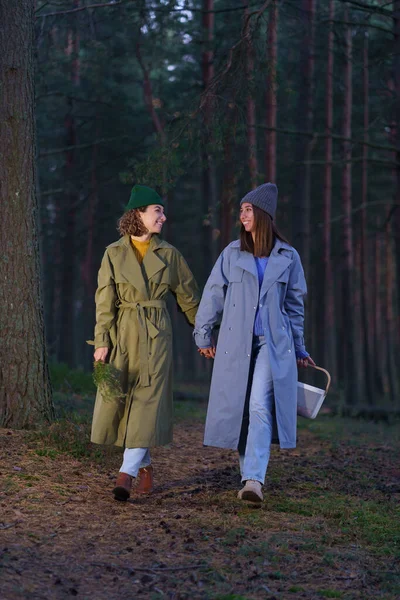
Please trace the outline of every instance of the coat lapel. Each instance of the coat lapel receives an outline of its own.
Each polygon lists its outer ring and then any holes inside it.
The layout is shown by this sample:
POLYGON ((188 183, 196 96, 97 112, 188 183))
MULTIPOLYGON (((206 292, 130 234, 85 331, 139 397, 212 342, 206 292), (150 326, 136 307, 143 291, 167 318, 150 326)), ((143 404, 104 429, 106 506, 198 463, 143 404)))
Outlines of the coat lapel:
POLYGON ((269 258, 265 272, 260 292, 260 299, 264 297, 273 284, 291 264, 292 259, 285 255, 282 251, 285 247, 280 240, 277 240, 269 258))
POLYGON ((247 271, 253 275, 258 278, 257 268, 255 263, 254 256, 248 252, 240 251, 238 260, 235 265, 247 271))
POLYGON ((119 268, 119 275, 135 287, 143 299, 149 299, 148 290, 141 266, 137 259, 131 244, 129 235, 125 235, 122 244, 124 248, 120 261, 119 268))
POLYGON ((151 239, 150 245, 148 250, 143 260, 143 266, 148 279, 150 280, 153 276, 161 270, 165 269, 167 265, 160 258, 155 251, 157 248, 162 246, 162 242, 157 236, 153 235, 151 239))

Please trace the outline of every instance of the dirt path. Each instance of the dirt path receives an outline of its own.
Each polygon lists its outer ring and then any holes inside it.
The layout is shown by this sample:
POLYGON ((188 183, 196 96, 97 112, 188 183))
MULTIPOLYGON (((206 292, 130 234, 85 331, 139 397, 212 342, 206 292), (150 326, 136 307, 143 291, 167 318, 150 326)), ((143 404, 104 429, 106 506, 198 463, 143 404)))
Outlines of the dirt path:
POLYGON ((202 447, 202 424, 188 420, 177 425, 174 445, 169 449, 156 449, 153 456, 156 478, 156 491, 150 498, 134 497, 127 504, 114 501, 110 493, 120 462, 120 453, 109 451, 77 459, 59 451, 60 441, 30 434, 0 430, 1 465, 0 470, 0 596, 3 600, 78 598, 102 600, 145 598, 192 599, 315 599, 328 598, 393 600, 400 597, 398 562, 400 542, 398 504, 400 493, 400 471, 391 447, 383 441, 377 441, 339 444, 305 429, 299 432, 299 451, 273 451, 263 507, 259 509, 249 508, 235 497, 240 485, 235 452, 202 447))

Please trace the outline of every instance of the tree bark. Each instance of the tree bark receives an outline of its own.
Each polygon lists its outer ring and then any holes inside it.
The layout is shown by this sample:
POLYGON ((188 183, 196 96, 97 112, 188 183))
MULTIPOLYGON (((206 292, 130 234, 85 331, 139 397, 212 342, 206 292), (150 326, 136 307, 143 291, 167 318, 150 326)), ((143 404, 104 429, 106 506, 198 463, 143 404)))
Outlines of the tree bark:
MULTIPOLYGON (((258 178, 257 143, 256 124, 256 105, 254 95, 254 51, 251 37, 249 12, 247 7, 244 12, 244 20, 246 24, 244 31, 246 39, 246 52, 245 65, 247 92, 246 103, 247 139, 248 163, 251 190, 257 188, 258 178)), ((246 0, 244 0, 246 5, 246 0)))
POLYGON ((375 384, 373 376, 373 354, 372 343, 374 331, 374 322, 372 310, 372 299, 371 295, 372 281, 369 275, 369 271, 368 267, 370 263, 367 242, 367 213, 368 191, 368 160, 369 150, 368 146, 369 136, 369 42, 367 29, 364 33, 363 58, 363 119, 364 137, 362 169, 361 202, 362 206, 360 224, 360 261, 358 268, 361 280, 361 313, 363 358, 364 360, 363 370, 368 384, 365 388, 365 396, 369 405, 374 404, 374 398, 375 384))
MULTIPOLYGON (((396 172, 396 182, 395 201, 398 205, 393 217, 393 227, 395 244, 396 262, 396 271, 397 285, 399 285, 400 279, 400 186, 400 95, 400 0, 394 0, 393 5, 393 25, 394 39, 393 62, 393 77, 395 89, 394 121, 397 125, 395 131, 396 161, 397 165, 396 172)), ((397 301, 397 331, 400 327, 400 294, 398 294, 397 301)))
POLYGON ((202 184, 204 217, 203 224, 204 229, 203 246, 204 264, 203 281, 207 278, 211 266, 217 259, 217 229, 216 172, 213 157, 213 142, 212 127, 214 103, 211 97, 207 92, 214 77, 214 23, 215 19, 214 12, 214 0, 203 0, 203 17, 202 21, 203 33, 202 70, 203 90, 205 94, 205 100, 203 110, 203 121, 204 125, 203 138, 203 154, 202 158, 203 166, 202 184))
POLYGON ((323 253, 324 273, 324 322, 323 331, 329 334, 324 336, 323 345, 323 359, 330 371, 334 381, 337 377, 336 350, 335 322, 335 310, 334 283, 331 253, 331 229, 332 207, 332 150, 333 142, 332 138, 333 126, 333 80, 334 58, 334 35, 332 23, 334 16, 335 5, 334 0, 329 1, 329 15, 330 27, 328 37, 328 48, 326 82, 326 127, 325 156, 324 189, 324 201, 323 253))
POLYGON ((0 1, 0 82, 1 86, 0 103, 0 222, 1 244, 0 279, 0 427, 24 428, 33 426, 45 421, 51 421, 54 416, 45 347, 42 300, 40 285, 40 269, 38 235, 38 208, 36 195, 34 93, 34 0, 0 1))
MULTIPOLYGON (((343 276, 342 305, 343 329, 344 334, 343 347, 344 370, 343 374, 345 385, 345 396, 346 404, 351 405, 357 404, 361 396, 361 385, 363 374, 359 371, 358 357, 356 347, 360 348, 359 341, 360 330, 359 325, 359 313, 355 307, 356 302, 355 287, 355 265, 352 218, 352 143, 344 140, 343 147, 342 188, 343 232, 343 239, 342 243, 343 253, 342 278, 343 276)), ((352 134, 352 105, 353 99, 352 76, 353 49, 352 44, 352 34, 351 25, 346 25, 345 29, 343 49, 344 53, 344 65, 343 69, 344 85, 343 114, 342 130, 344 139, 349 140, 352 134)), ((344 22, 349 22, 349 8, 346 2, 344 8, 344 22)))
POLYGON ((385 260, 386 266, 385 291, 386 291, 385 306, 386 336, 385 336, 387 351, 386 349, 387 363, 387 372, 389 387, 389 396, 392 406, 398 405, 399 389, 398 371, 396 365, 398 354, 398 348, 396 343, 398 340, 398 332, 396 329, 394 307, 394 300, 395 266, 393 252, 393 247, 392 224, 391 219, 387 217, 386 226, 385 246, 386 254, 385 260))
POLYGON ((221 193, 221 214, 220 219, 221 223, 220 252, 232 241, 232 234, 234 222, 235 206, 235 192, 237 180, 233 155, 232 148, 234 141, 236 125, 236 109, 230 107, 227 117, 227 124, 224 143, 223 182, 221 193))
MULTIPOLYGON (((311 138, 299 137, 296 146, 296 151, 295 188, 293 192, 293 211, 292 215, 293 221, 293 244, 300 253, 306 274, 308 273, 310 261, 310 186, 311 168, 309 164, 313 142, 311 138), (301 164, 302 160, 306 164, 301 164)), ((300 74, 299 97, 297 109, 298 129, 312 133, 313 119, 314 65, 315 59, 314 55, 315 17, 316 0, 302 0, 301 7, 301 18, 303 38, 301 44, 301 55, 299 67, 300 74)))
MULTIPOLYGON (((72 367, 76 366, 75 351, 75 308, 76 274, 75 242, 76 230, 76 214, 77 194, 74 183, 74 177, 76 165, 76 152, 73 147, 77 144, 77 131, 74 110, 74 101, 69 97, 68 108, 64 121, 64 125, 66 137, 66 146, 71 148, 66 152, 65 163, 65 173, 66 189, 64 210, 59 212, 62 219, 60 231, 62 231, 62 261, 60 293, 60 332, 59 359, 72 367)), ((66 56, 71 59, 71 82, 74 87, 80 86, 80 70, 79 51, 80 41, 77 21, 69 30, 67 36, 67 43, 65 51, 66 56)), ((79 8, 80 0, 74 0, 74 7, 79 8)))
POLYGON ((276 144, 277 136, 276 132, 277 122, 277 37, 278 15, 278 7, 277 0, 274 0, 271 6, 268 27, 268 66, 267 81, 266 104, 266 122, 267 128, 265 132, 265 143, 266 159, 265 170, 267 182, 276 182, 277 173, 276 160, 276 144))

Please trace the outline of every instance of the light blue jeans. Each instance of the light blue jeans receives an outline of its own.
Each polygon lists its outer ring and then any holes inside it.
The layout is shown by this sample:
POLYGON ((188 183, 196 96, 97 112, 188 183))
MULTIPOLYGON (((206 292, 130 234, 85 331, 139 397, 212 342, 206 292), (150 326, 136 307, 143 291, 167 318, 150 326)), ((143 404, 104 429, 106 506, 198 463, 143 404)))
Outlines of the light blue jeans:
POLYGON ((126 448, 124 452, 123 459, 123 463, 120 469, 120 472, 127 473, 133 477, 137 477, 138 472, 140 468, 146 467, 151 464, 151 460, 150 453, 148 448, 126 448))
POLYGON ((267 346, 264 336, 254 336, 253 341, 253 365, 254 369, 251 381, 251 386, 246 403, 244 419, 239 447, 239 458, 242 481, 250 480, 256 480, 263 484, 264 482, 270 456, 270 451, 272 439, 274 416, 274 403, 273 382, 267 346), (247 411, 248 413, 248 424, 247 421, 247 411))

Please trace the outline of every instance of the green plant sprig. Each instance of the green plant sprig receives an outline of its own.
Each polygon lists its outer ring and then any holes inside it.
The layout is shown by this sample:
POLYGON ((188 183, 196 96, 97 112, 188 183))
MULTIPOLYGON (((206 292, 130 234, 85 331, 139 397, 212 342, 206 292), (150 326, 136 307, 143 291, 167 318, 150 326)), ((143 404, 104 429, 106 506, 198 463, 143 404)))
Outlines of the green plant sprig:
POLYGON ((127 394, 123 392, 120 380, 120 371, 110 364, 99 361, 94 361, 93 380, 97 388, 100 392, 104 401, 114 401, 118 400, 121 401, 126 398, 127 394))

